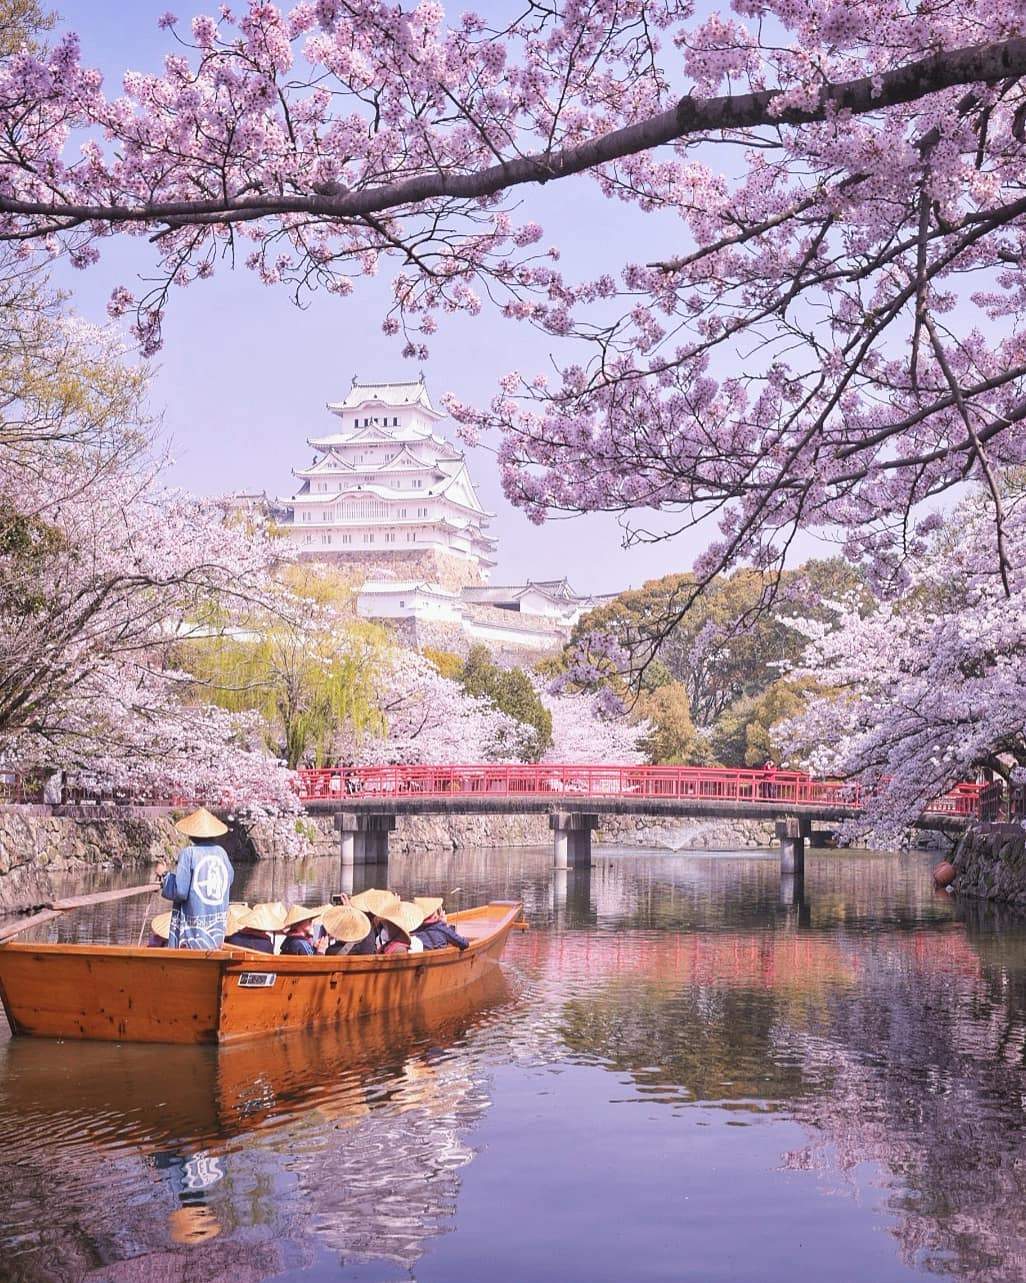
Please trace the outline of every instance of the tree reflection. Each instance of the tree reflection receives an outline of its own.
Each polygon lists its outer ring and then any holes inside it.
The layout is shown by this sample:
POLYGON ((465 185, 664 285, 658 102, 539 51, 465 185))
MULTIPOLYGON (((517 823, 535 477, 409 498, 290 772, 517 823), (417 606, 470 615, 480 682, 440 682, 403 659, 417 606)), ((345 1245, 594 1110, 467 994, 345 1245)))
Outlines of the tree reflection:
MULTIPOLYGON (((596 977, 592 992, 576 994, 563 1004, 559 1031, 573 1057, 631 1075, 641 1095, 668 1103, 716 1102, 727 1108, 783 1110, 809 1128, 810 1144, 783 1156, 783 1167, 818 1170, 842 1188, 861 1163, 878 1164, 903 1262, 978 1283, 1000 1283, 1026 1276, 1026 1165, 1022 1148, 1026 1091, 1026 934, 1022 919, 1008 921, 1003 939, 989 914, 969 909, 966 924, 948 923, 839 938, 735 933, 643 940, 636 956, 625 957, 619 938, 581 940, 579 965, 596 977)), ((572 936, 556 943, 559 969, 568 965, 572 936)))

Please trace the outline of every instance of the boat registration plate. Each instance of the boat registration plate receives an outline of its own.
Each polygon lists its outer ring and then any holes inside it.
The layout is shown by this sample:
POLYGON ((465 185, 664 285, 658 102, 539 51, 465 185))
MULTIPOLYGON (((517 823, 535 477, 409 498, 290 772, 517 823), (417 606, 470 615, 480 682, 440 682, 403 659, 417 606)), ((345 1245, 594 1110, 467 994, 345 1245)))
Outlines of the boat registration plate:
POLYGON ((256 988, 274 987, 277 977, 276 973, 254 972, 243 972, 239 974, 238 983, 239 987, 256 988))

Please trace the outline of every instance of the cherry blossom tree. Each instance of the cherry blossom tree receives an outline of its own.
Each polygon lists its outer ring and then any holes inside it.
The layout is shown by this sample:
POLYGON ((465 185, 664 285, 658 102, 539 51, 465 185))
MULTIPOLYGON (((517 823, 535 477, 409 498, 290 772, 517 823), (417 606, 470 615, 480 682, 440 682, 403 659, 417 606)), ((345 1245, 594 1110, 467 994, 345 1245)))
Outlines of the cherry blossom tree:
POLYGON ((0 235, 23 253, 60 251, 87 268, 114 232, 150 238, 158 280, 142 294, 118 287, 110 310, 131 315, 144 351, 155 351, 169 290, 211 276, 221 262, 244 261, 269 284, 349 295, 356 279, 395 261, 394 307, 383 323, 418 357, 444 314, 493 307, 552 336, 555 373, 509 371, 489 407, 449 403, 470 434, 497 427, 506 492, 537 520, 552 512, 659 510, 663 520, 637 520, 633 538, 662 538, 711 515, 721 531, 697 566, 696 586, 740 557, 771 568, 800 527, 839 530, 850 558, 868 558, 885 581, 930 533, 918 507, 972 477, 990 492, 998 566, 1010 576, 997 471, 1024 458, 1026 352, 1022 339, 1026 18, 1019 4, 979 0, 932 6, 901 0, 734 0, 730 10, 697 16, 690 0, 606 0, 520 4, 490 19, 470 12, 448 22, 435 0, 408 7, 385 0, 305 0, 287 7, 251 0, 236 19, 228 6, 185 27, 166 15, 169 49, 162 74, 128 73, 110 95, 69 34, 48 50, 7 56, 0 75, 0 235), (622 212, 680 232, 674 252, 600 264, 579 279, 562 270, 530 203, 536 185, 591 183, 622 212))
POLYGON ((170 664, 170 652, 192 634, 208 631, 211 613, 260 596, 278 551, 266 534, 228 522, 222 506, 169 491, 160 484, 159 464, 147 454, 149 436, 142 412, 146 373, 127 360, 118 338, 62 314, 39 280, 24 281, 16 298, 7 279, 9 310, 0 348, 4 400, 0 408, 0 761, 20 769, 65 770, 93 788, 176 795, 233 806, 244 796, 255 806, 294 809, 288 776, 257 744, 253 720, 197 705, 193 684, 170 664))
POLYGON ((349 739, 341 744, 343 758, 360 764, 371 765, 394 763, 469 763, 523 760, 532 729, 497 709, 487 698, 468 695, 458 681, 442 676, 429 660, 411 649, 395 647, 380 667, 377 682, 380 731, 377 735, 350 728, 349 739))
POLYGON ((644 721, 631 722, 622 712, 618 715, 610 710, 608 699, 601 692, 583 693, 557 693, 542 691, 542 700, 552 716, 553 743, 540 760, 544 763, 563 764, 639 764, 647 759, 641 745, 652 728, 644 721))
POLYGON ((859 779, 868 795, 867 812, 859 827, 884 842, 897 838, 926 803, 981 767, 1019 776, 1026 761, 1026 568, 1026 500, 1021 489, 1003 488, 1009 593, 992 551, 992 513, 988 496, 978 493, 968 498, 912 564, 908 591, 867 614, 842 601, 836 604, 839 627, 807 623, 810 645, 799 678, 812 679, 826 688, 799 718, 775 729, 815 772, 859 779))

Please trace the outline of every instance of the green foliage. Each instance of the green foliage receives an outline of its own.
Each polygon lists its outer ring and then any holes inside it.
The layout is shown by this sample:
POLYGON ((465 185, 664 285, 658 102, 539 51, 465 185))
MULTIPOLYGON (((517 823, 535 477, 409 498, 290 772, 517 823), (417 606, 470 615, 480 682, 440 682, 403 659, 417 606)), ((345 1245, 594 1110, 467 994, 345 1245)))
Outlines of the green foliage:
POLYGON ((552 720, 526 672, 521 668, 503 669, 493 661, 486 647, 479 645, 471 649, 458 678, 468 694, 486 699, 499 709, 523 724, 529 730, 520 750, 526 760, 537 761, 552 743, 552 720))
POLYGON ((653 728, 640 745, 652 763, 690 765, 701 765, 709 762, 709 747, 705 736, 697 730, 692 720, 686 688, 679 682, 669 682, 640 697, 636 710, 639 716, 647 720, 653 728))
POLYGON ((756 696, 743 698, 730 707, 717 722, 710 735, 711 747, 716 760, 724 765, 758 767, 770 760, 786 766, 792 748, 780 735, 781 724, 801 713, 812 694, 821 692, 821 688, 812 683, 779 679, 756 696))
POLYGON ((36 0, 0 0, 0 57, 9 57, 27 44, 31 50, 39 47, 34 37, 55 26, 55 15, 43 9, 36 0))
POLYGON ((746 568, 716 579, 696 596, 697 582, 692 574, 669 575, 624 593, 581 618, 559 663, 564 671, 581 654, 605 675, 598 680, 623 694, 633 687, 636 712, 654 724, 645 748, 652 761, 700 764, 709 761, 738 767, 787 758, 787 746, 775 741, 773 726, 798 713, 808 697, 808 688, 781 679, 800 659, 806 640, 787 620, 798 616, 829 623, 834 619, 833 603, 853 598, 868 609, 873 600, 859 571, 840 558, 812 561, 776 577, 746 568), (621 672, 588 644, 590 634, 612 634, 628 655, 628 672, 621 672))
MULTIPOLYGON (((777 577, 746 568, 716 579, 692 600, 697 586, 693 574, 670 575, 629 591, 584 616, 573 629, 569 650, 582 646, 591 632, 611 633, 632 658, 630 677, 640 691, 655 689, 669 681, 681 681, 687 692, 691 714, 700 726, 711 727, 737 700, 758 695, 800 657, 805 643, 801 634, 787 624, 786 618, 797 616, 827 621, 833 617, 828 603, 856 594, 869 603, 870 597, 859 571, 840 559, 815 560, 777 577)), ((610 671, 608 679, 615 688, 619 676, 610 671)))
POLYGON ((29 616, 45 608, 46 595, 42 588, 42 579, 35 577, 36 572, 42 570, 48 560, 64 548, 66 539, 58 529, 34 515, 22 513, 0 502, 0 586, 6 610, 15 615, 29 616))
MULTIPOLYGON (((318 765, 334 760, 333 744, 344 726, 359 732, 383 730, 375 696, 375 679, 387 646, 382 631, 358 620, 341 622, 332 612, 322 618, 316 611, 317 598, 303 594, 298 606, 251 620, 238 636, 227 631, 183 644, 181 664, 206 687, 205 697, 231 711, 256 710, 268 725, 267 745, 292 767, 307 763, 318 765), (302 601, 310 602, 310 614, 303 614, 302 601)), ((289 572, 294 592, 299 586, 330 602, 336 591, 319 576, 310 581, 289 572)))
POLYGON ((463 671, 463 660, 453 652, 435 648, 425 647, 422 651, 423 656, 433 665, 440 675, 448 679, 459 681, 463 671))

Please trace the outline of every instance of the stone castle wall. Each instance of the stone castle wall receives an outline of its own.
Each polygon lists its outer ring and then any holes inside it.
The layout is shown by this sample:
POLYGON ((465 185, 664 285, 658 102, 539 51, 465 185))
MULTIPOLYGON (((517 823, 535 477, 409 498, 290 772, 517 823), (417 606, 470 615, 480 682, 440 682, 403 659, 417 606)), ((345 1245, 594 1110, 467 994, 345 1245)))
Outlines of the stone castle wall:
MULTIPOLYGON (((564 643, 561 635, 553 632, 551 646, 531 646, 506 643, 499 639, 480 639, 468 636, 459 623, 409 619, 380 621, 391 626, 398 640, 403 644, 418 650, 426 648, 449 651, 465 659, 473 644, 485 644, 495 661, 503 667, 529 667, 541 659, 559 651, 564 643)), ((496 615, 517 617, 512 613, 493 608, 496 615)))
POLYGON ((0 808, 0 910, 14 911, 37 905, 60 893, 60 875, 137 866, 146 867, 170 859, 183 843, 170 812, 144 814, 150 808, 140 808, 114 816, 84 817, 52 814, 52 808, 41 806, 4 806, 0 808))
POLYGON ((670 851, 703 850, 733 851, 773 846, 775 842, 774 822, 770 821, 735 819, 692 819, 668 817, 635 817, 627 815, 607 815, 601 817, 601 828, 595 836, 602 845, 622 845, 670 851))
POLYGON ((301 559, 321 562, 356 572, 360 580, 378 577, 403 581, 408 580, 436 583, 449 590, 456 591, 465 586, 480 586, 483 582, 479 567, 475 562, 431 548, 413 549, 383 549, 379 552, 331 550, 308 550, 299 547, 301 559))

